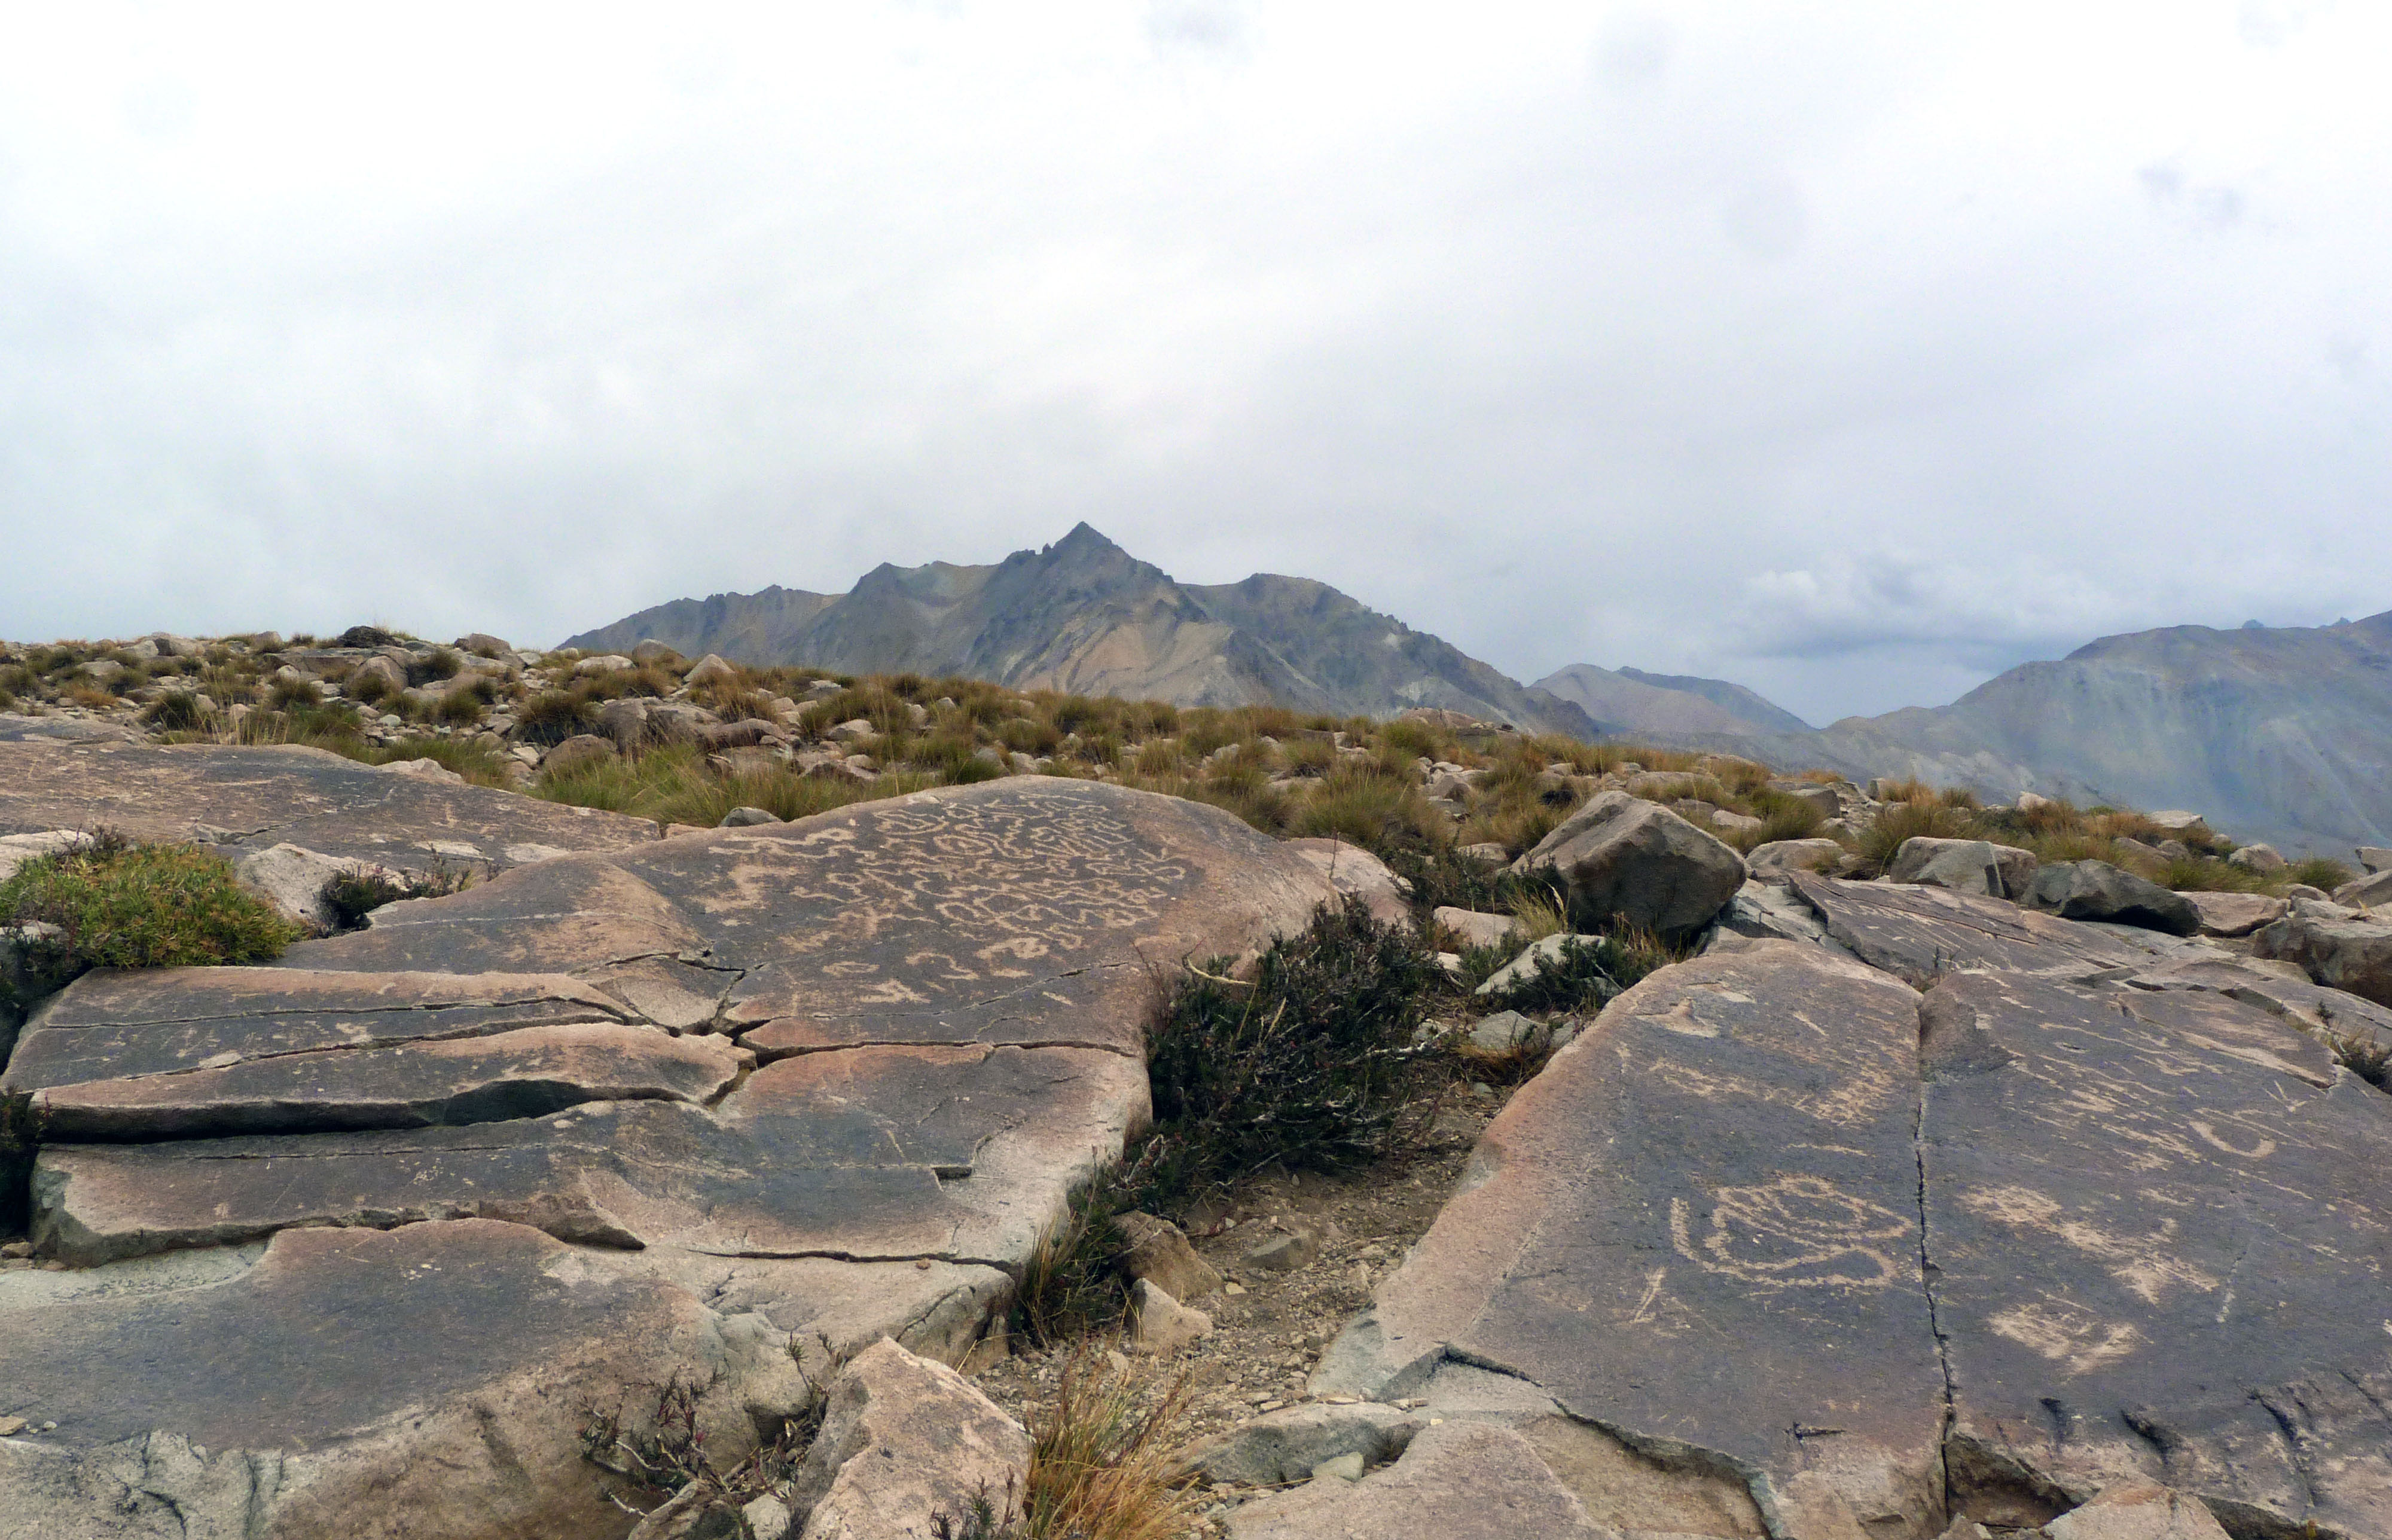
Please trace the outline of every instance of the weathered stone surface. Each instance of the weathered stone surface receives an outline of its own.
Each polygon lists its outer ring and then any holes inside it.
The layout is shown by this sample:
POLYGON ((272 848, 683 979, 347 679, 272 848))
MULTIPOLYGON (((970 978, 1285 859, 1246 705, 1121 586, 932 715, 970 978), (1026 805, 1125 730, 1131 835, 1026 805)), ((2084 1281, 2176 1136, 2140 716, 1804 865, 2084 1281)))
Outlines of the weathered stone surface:
POLYGON ((331 857, 284 842, 244 858, 236 866, 236 875, 247 886, 272 904, 286 918, 318 933, 333 928, 338 917, 323 897, 324 886, 335 878, 361 870, 360 863, 331 857))
MULTIPOLYGON (((1128 1125, 1146 1114, 1144 1078, 1122 1056, 1082 1049, 876 1048, 793 1058, 756 1072, 711 1115, 685 1103, 652 1100, 587 1103, 550 1116, 384 1132, 189 1140, 125 1145, 50 1144, 34 1171, 35 1230, 46 1249, 81 1265, 178 1246, 231 1243, 302 1224, 387 1226, 448 1216, 502 1217, 577 1242, 622 1247, 668 1246, 727 1256, 1016 1260, 1099 1148, 1118 1148, 1128 1125)), ((661 1041, 729 1055, 722 1038, 667 1039, 661 1041)))
POLYGON ((2114 936, 2020 909, 2002 901, 1936 888, 1845 881, 1796 873, 1789 880, 1792 891, 1816 914, 1830 938, 1868 964, 1917 984, 1955 969, 1992 968, 2033 974, 2079 975, 2107 967, 2132 966, 2149 960, 2150 953, 2114 936))
POLYGON ((2102 1491, 2092 1501, 2053 1521, 2044 1531, 2050 1540, 2228 1540, 2227 1534, 2200 1499, 2148 1483, 2130 1483, 2102 1491))
POLYGON ((2199 1495, 2233 1523, 2295 1533, 2305 1521, 2354 1534, 2392 1533, 2392 1379, 2382 1335, 2392 1312, 2392 1216, 2375 1175, 2392 1157, 2392 1100, 2335 1067, 2325 1047, 2261 1010, 2213 991, 2084 989, 2015 976, 1953 975, 1926 997, 1922 1166, 1932 1286, 1954 1389, 1954 1482, 1971 1515, 1987 1522, 2039 1522, 2123 1480, 2156 1481, 2199 1495))
POLYGON ((1514 1375, 1668 1464, 1748 1486, 1772 1521, 1794 1534, 1842 1533, 1833 1523, 1920 1523, 1942 1504, 1938 1453, 1945 1391, 1919 1270, 1915 1054, 1918 996, 1904 985, 1816 948, 1767 943, 1662 970, 1623 995, 1508 1105, 1485 1134, 1461 1191, 1363 1316, 1325 1354, 1313 1388, 1384 1398, 1410 1393, 1449 1356, 1514 1375))
POLYGON ((1928 885, 1999 899, 2018 899, 2027 894, 2039 862, 2032 851, 1981 840, 1939 839, 1921 836, 1904 840, 1886 874, 1890 882, 1928 885))
POLYGON ((1360 1454, 1367 1467, 1381 1465, 1398 1456, 1427 1423, 1427 1415, 1372 1402, 1304 1404, 1260 1416, 1187 1449, 1179 1457, 1183 1469, 1209 1482, 1225 1482, 1246 1485, 1272 1485, 1304 1480, 1317 1464, 1348 1454, 1360 1454))
POLYGON ((165 1076, 302 1055, 482 1037, 531 1028, 625 1022, 630 1013, 605 994, 564 975, 388 973, 372 975, 240 967, 96 971, 84 974, 44 1008, 12 1057, 0 1090, 23 1092, 124 1078, 165 1076))
POLYGON ((2282 871, 2289 864, 2283 856, 2271 846, 2261 843, 2238 848, 2225 858, 2230 864, 2253 873, 2265 874, 2282 871))
POLYGON ((2055 863, 2037 872, 2022 901, 2032 908, 2068 919, 2118 923, 2180 936, 2198 934, 2201 916, 2188 899, 2109 863, 2097 861, 2055 863))
POLYGON ((2230 938, 2246 936, 2286 912, 2286 900, 2266 895, 2226 892, 2189 892, 2181 895, 2192 904, 2199 917, 2201 935, 2230 938))
POLYGON ((2299 966, 2319 983, 2363 997, 2379 1004, 2392 1005, 2392 923, 2365 916, 2327 902, 2295 899, 2285 915, 2253 933, 2253 946, 2259 957, 2287 961, 2299 966))
POLYGON ((1284 841, 1284 848, 1308 861, 1327 876, 1341 895, 1360 896, 1375 918, 1385 924, 1410 924, 1409 886, 1372 853, 1334 838, 1306 838, 1284 841))
POLYGON ((2347 908, 2372 908, 2392 904, 2392 872, 2378 872, 2359 878, 2334 890, 2332 900, 2347 908))
POLYGON ((718 1037, 675 1037, 647 1026, 592 1024, 533 1027, 483 1036, 290 1054, 154 1075, 123 1076, 32 1088, 31 1102, 47 1140, 187 1139, 244 1133, 387 1129, 463 1124, 542 1116, 582 1102, 656 1098, 705 1102, 731 1086, 741 1066, 735 1047, 718 1037))
POLYGON ((109 825, 136 838, 171 843, 199 839, 224 847, 236 859, 285 842, 332 857, 421 871, 434 862, 436 843, 471 852, 471 859, 500 870, 516 864, 504 854, 509 844, 533 843, 578 851, 623 850, 655 840, 656 826, 648 821, 551 803, 484 787, 427 783, 356 763, 320 750, 296 746, 244 748, 0 737, 0 834, 109 825))
POLYGON ((1524 874, 1552 867, 1569 884, 1574 899, 1663 934, 1680 934, 1708 925, 1734 896, 1747 876, 1743 860, 1730 848, 1662 807, 1618 791, 1600 793, 1514 863, 1514 870, 1524 874))
POLYGON ((942 1513, 961 1519, 977 1494, 999 1500, 1026 1482, 1030 1447, 1027 1434, 974 1387, 946 1366, 917 1357, 892 1342, 881 1342, 854 1358, 830 1388, 823 1426, 791 1485, 790 1508, 803 1516, 801 1540, 879 1540, 932 1535, 932 1520, 942 1513))
POLYGON ((1781 880, 1794 870, 1817 871, 1832 868, 1844 855, 1844 848, 1837 841, 1826 837, 1769 842, 1753 848, 1744 856, 1749 877, 1756 881, 1781 880))
POLYGON ((1448 1540, 1617 1540, 1613 1533, 1594 1526, 1575 1496, 1557 1480, 1525 1436, 1509 1429, 1481 1424, 1452 1423, 1421 1431, 1397 1464, 1350 1485, 1336 1480, 1320 1481, 1242 1506, 1229 1516, 1232 1540, 1318 1540, 1325 1535, 1353 1540, 1416 1540, 1430 1534, 1448 1540))
POLYGON ((103 1280, 106 1275, 0 1275, 0 1348, 13 1405, 57 1431, 0 1445, 0 1512, 36 1535, 166 1535, 522 1536, 558 1540, 619 1534, 630 1521, 604 1497, 604 1474, 578 1456, 583 1410, 677 1374, 704 1385, 699 1415, 711 1448, 732 1456, 754 1442, 757 1417, 794 1415, 812 1394, 774 1322, 710 1311, 687 1291, 644 1277, 611 1274, 547 1236, 519 1226, 473 1220, 383 1233, 312 1230, 280 1235, 261 1254, 226 1252, 214 1277, 103 1280))

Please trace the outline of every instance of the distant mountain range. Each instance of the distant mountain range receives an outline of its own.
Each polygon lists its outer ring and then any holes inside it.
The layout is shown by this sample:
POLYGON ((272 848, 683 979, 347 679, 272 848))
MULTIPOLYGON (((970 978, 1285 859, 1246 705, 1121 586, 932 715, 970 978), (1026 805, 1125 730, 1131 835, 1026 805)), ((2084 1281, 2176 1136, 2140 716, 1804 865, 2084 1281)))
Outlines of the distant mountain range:
POLYGON ((670 602, 566 640, 566 646, 618 653, 652 637, 693 657, 710 651, 750 665, 801 664, 846 673, 910 671, 991 679, 1015 688, 1163 700, 1188 706, 1276 703, 1305 711, 1384 717, 1414 706, 1442 707, 1536 730, 1591 739, 1617 731, 1557 694, 1518 683, 1434 636, 1415 631, 1320 582, 1263 574, 1218 587, 1179 583, 1084 524, 1046 549, 1019 551, 994 565, 878 566, 842 596, 780 589, 670 602))
POLYGON ((2392 613, 2317 628, 2181 627, 2100 639, 2060 661, 2022 665, 1944 706, 1844 719, 1820 731, 1738 684, 1576 664, 1527 685, 1318 581, 1261 574, 1230 585, 1182 585, 1083 524, 1056 544, 985 565, 878 566, 842 596, 781 589, 672 602, 568 639, 566 646, 618 653, 653 637, 693 657, 711 651, 748 664, 804 664, 842 672, 956 673, 1034 688, 1218 706, 1275 701, 1302 710, 1379 716, 1428 705, 1585 739, 1614 736, 1743 754, 1786 769, 1826 768, 1856 777, 1906 775, 2008 800, 2022 791, 2147 809, 2191 808, 2233 835, 2347 856, 2350 844, 2392 844, 2392 613))

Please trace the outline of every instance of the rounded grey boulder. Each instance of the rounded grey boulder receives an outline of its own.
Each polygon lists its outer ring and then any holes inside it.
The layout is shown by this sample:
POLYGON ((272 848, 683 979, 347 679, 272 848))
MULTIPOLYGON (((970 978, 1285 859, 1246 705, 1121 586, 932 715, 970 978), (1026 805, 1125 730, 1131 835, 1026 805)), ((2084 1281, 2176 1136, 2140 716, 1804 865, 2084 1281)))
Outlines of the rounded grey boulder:
POLYGON ((1661 806, 1616 790, 1599 794, 1513 865, 1522 874, 1552 867, 1567 882, 1574 901, 1662 934, 1684 934, 1707 925, 1730 902, 1747 878, 1745 862, 1733 848, 1661 806))

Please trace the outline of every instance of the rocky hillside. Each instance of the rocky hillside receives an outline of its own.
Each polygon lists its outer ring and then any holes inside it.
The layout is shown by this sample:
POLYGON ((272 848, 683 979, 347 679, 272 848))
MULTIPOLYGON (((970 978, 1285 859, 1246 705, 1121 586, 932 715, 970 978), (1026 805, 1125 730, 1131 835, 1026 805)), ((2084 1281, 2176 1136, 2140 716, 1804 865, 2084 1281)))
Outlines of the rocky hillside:
POLYGON ((1217 706, 1269 703, 1306 712, 1382 717, 1423 705, 1591 739, 1603 730, 1575 704, 1513 680, 1435 637, 1415 631, 1321 583, 1262 575, 1228 586, 1182 585, 1083 524, 1049 548, 1019 551, 995 565, 878 566, 837 597, 783 589, 672 602, 568 639, 566 648, 623 654, 655 639, 693 658, 711 652, 748 666, 804 665, 836 672, 964 675, 1017 688, 1217 706))
POLYGON ((1997 677, 1948 705, 1844 719, 1819 732, 1741 734, 1712 727, 1671 741, 1730 746, 1772 761, 1821 765, 1856 777, 1911 776, 2006 800, 2024 790, 2087 804, 2196 809, 2249 837, 2342 856, 2353 846, 2384 844, 2392 830, 2392 611, 2323 628, 2171 628, 2100 639, 2056 662, 2029 663, 1997 677))

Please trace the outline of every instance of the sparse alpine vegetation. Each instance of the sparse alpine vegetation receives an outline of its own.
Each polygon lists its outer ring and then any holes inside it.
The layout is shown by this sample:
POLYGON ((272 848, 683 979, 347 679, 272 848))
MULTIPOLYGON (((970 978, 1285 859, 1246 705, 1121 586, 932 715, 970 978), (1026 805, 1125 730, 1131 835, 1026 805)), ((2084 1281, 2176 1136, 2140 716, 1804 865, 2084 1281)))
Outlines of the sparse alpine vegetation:
POLYGON ((10 942, 32 971, 52 977, 70 976, 95 967, 143 968, 254 963, 272 959, 301 933, 236 881, 231 866, 214 852, 196 847, 136 844, 103 828, 66 851, 28 860, 0 884, 0 929, 15 929, 10 942))

